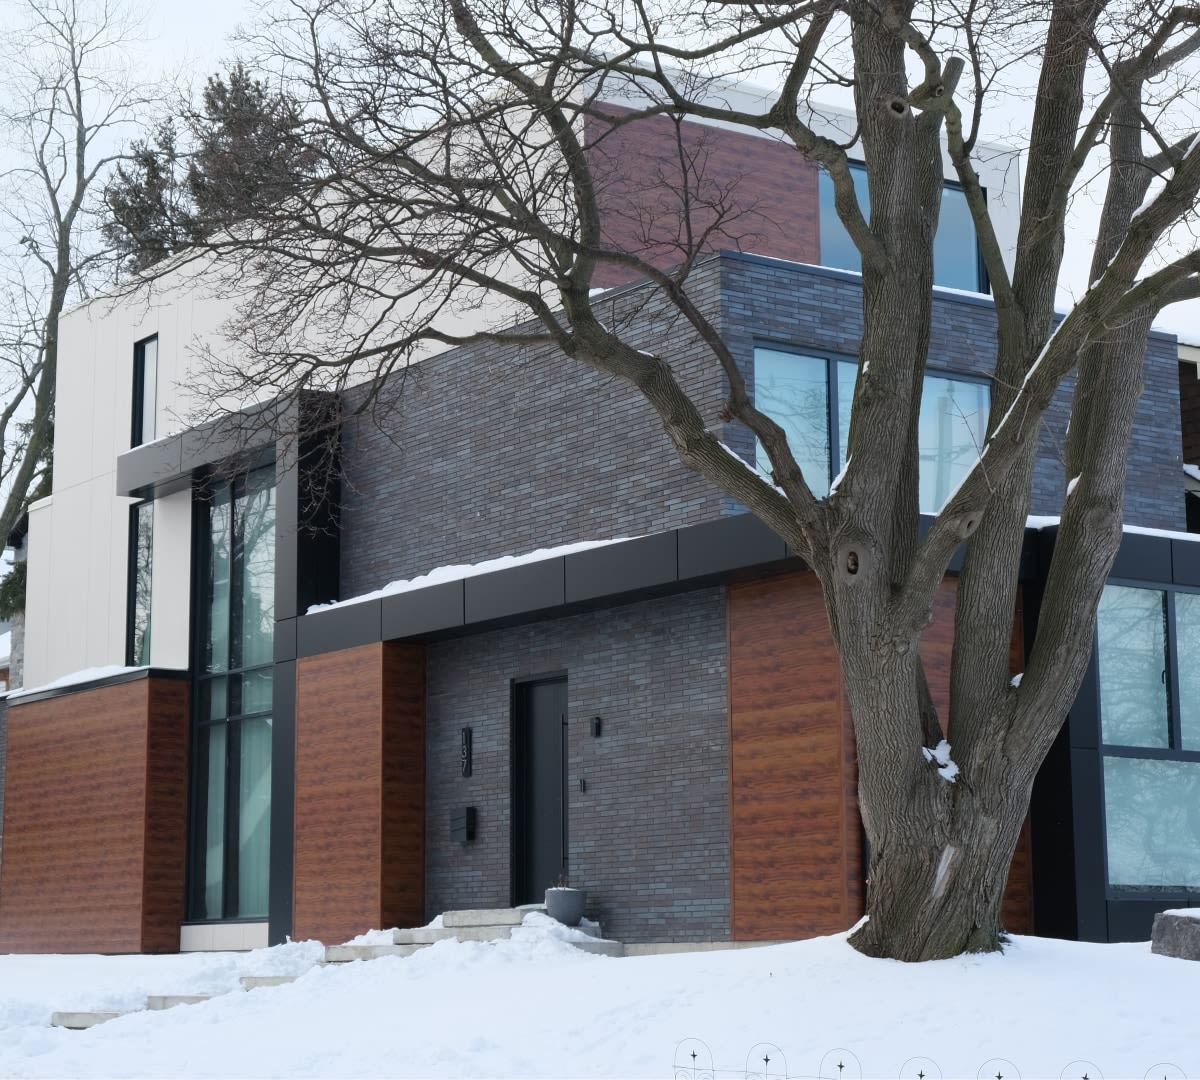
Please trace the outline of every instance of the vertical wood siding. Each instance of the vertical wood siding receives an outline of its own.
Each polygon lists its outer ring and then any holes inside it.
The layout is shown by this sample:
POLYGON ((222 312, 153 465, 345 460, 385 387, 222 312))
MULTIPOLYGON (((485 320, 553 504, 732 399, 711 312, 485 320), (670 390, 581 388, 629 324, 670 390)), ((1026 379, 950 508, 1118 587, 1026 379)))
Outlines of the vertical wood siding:
POLYGON ((151 678, 10 706, 4 857, 0 873, 0 952, 177 952, 184 907, 188 734, 186 681, 151 678))
POLYGON ((424 885, 424 647, 399 643, 378 643, 302 659, 297 664, 293 936, 337 943, 371 928, 422 924, 424 885))
MULTIPOLYGON (((861 821, 858 813, 856 756, 851 722, 818 582, 809 572, 730 585, 728 592, 730 727, 732 937, 749 940, 808 937, 847 929, 862 915, 864 901, 861 821)), ((922 637, 921 649, 935 703, 944 722, 948 709, 956 579, 947 577, 935 600, 933 621, 922 637)), ((1029 823, 1025 825, 1015 854, 1003 911, 1004 926, 1015 933, 1032 931, 1029 823)), ((1024 666, 1019 602, 1009 663, 1015 672, 1024 666)))

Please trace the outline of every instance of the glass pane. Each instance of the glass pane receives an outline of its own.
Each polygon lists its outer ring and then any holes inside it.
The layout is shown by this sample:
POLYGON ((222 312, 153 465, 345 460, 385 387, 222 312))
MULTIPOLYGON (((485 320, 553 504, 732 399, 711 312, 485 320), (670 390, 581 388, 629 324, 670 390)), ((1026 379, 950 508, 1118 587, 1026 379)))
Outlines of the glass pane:
POLYGON ((201 680, 198 685, 199 701, 197 714, 201 722, 227 719, 229 714, 228 701, 227 677, 201 680))
MULTIPOLYGON (((862 258, 838 216, 834 203, 834 183, 823 168, 819 172, 819 237, 821 265, 860 272, 862 258)), ((865 166, 853 164, 851 170, 857 196, 865 218, 870 219, 870 205, 865 166)))
POLYGON ((231 492, 229 486, 223 486, 214 493, 209 512, 210 527, 208 629, 208 671, 228 670, 230 658, 229 634, 232 534, 231 492))
MULTIPOLYGON (((935 284, 979 292, 980 280, 976 235, 964 192, 948 185, 944 190, 933 252, 935 284)), ((834 204, 834 184, 823 168, 819 173, 819 227, 820 261, 822 265, 860 272, 861 258, 837 214, 834 204)), ((852 163, 851 170, 859 203, 865 218, 870 221, 870 202, 865 166, 852 163)))
POLYGON ((838 404, 838 474, 843 471, 847 462, 847 451, 851 413, 858 372, 858 363, 840 361, 835 364, 836 369, 838 404))
POLYGON ((273 678, 273 667, 268 669, 247 673, 242 676, 241 685, 242 696, 241 705, 241 713, 248 714, 270 711, 272 706, 273 678))
POLYGON ((140 404, 140 430, 142 443, 152 442, 157 438, 156 421, 157 385, 157 338, 153 338, 139 345, 140 353, 141 382, 142 394, 140 404))
POLYGON ((268 907, 271 786, 271 721, 268 717, 240 722, 240 757, 238 855, 238 916, 266 916, 268 907))
POLYGON ((1107 585, 1102 595, 1098 611, 1097 633, 1102 737, 1106 744, 1165 748, 1169 746, 1168 697, 1165 669, 1166 623, 1164 593, 1154 590, 1107 585))
POLYGON ((1200 655, 1200 594, 1175 593, 1176 623, 1176 661, 1178 672, 1182 750, 1200 750, 1200 663, 1196 662, 1200 655))
POLYGON ((990 388, 986 383, 958 380, 936 375, 925 375, 918 430, 920 470, 920 509, 927 513, 936 513, 961 482, 978 457, 985 435, 990 399, 990 388))
POLYGON ((1110 885, 1165 887, 1200 887, 1200 763, 1105 757, 1104 762, 1105 803, 1108 859, 1108 878, 1110 885))
POLYGON ((199 918, 222 918, 223 912, 225 811, 226 742, 227 732, 224 724, 205 727, 200 733, 201 751, 207 758, 207 784, 203 793, 204 803, 201 813, 205 826, 206 843, 204 856, 203 911, 199 914, 199 918))
POLYGON ((153 521, 154 503, 148 502, 138 506, 133 514, 134 534, 132 540, 134 547, 132 595, 132 624, 130 628, 129 663, 134 666, 144 666, 150 664, 153 521))
MULTIPOLYGON (((825 359, 767 349, 755 349, 755 405, 783 427, 793 454, 807 481, 818 497, 824 495, 830 481, 829 461, 827 363, 825 359)), ((763 448, 759 444, 756 457, 758 469, 766 475, 771 475, 770 463, 763 448)))
POLYGON ((947 186, 943 192, 940 214, 934 245, 934 284, 972 291, 980 291, 980 275, 976 236, 965 194, 961 189, 947 186))
POLYGON ((240 501, 242 537, 242 587, 239 635, 241 643, 241 666, 249 667, 273 662, 274 592, 274 486, 268 486, 249 491, 240 501))

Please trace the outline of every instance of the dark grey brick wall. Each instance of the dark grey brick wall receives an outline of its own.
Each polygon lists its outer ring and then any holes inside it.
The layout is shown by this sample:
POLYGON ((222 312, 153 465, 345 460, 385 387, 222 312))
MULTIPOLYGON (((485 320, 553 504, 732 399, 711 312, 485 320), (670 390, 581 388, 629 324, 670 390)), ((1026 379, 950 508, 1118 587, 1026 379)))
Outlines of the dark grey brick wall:
MULTIPOLYGON (((740 509, 678 463, 657 419, 636 391, 548 348, 517 349, 494 347, 462 348, 431 358, 393 382, 385 400, 346 429, 341 596, 352 596, 428 569, 581 540, 645 534, 702 521, 740 509)), ((728 254, 701 265, 692 283, 699 305, 720 320, 721 331, 750 374, 755 340, 856 356, 861 336, 861 293, 856 277, 780 261, 728 254)), ((1139 433, 1129 460, 1126 512, 1129 523, 1183 529, 1177 365, 1173 343, 1155 338, 1147 351, 1146 388, 1138 413, 1139 433)), ((716 426, 724 381, 695 334, 656 299, 635 288, 604 304, 601 314, 614 325, 628 324, 633 345, 667 352, 678 376, 716 426)), ((995 348, 995 317, 990 305, 941 293, 935 298, 930 367, 988 376, 995 348)), ((1062 502, 1061 442, 1069 414, 1070 385, 1063 387, 1045 418, 1034 482, 1032 513, 1057 514, 1062 502)), ((727 428, 727 441, 750 458, 753 444, 746 431, 727 428)))
MULTIPOLYGON (((861 339, 861 292, 857 277, 779 261, 728 255, 723 260, 723 336, 751 373, 754 342, 812 348, 856 357, 861 339)), ((1147 349, 1144 392, 1138 408, 1138 432, 1129 457, 1125 511, 1128 523, 1152 527, 1184 529, 1184 507, 1179 457, 1180 436, 1179 393, 1176 350, 1172 341, 1154 336, 1147 349)), ((994 311, 988 304, 939 292, 935 295, 929 367, 989 377, 994 363, 996 336, 994 311)), ((1060 389, 1045 418, 1035 470, 1031 513, 1054 516, 1060 512, 1065 488, 1061 451, 1070 410, 1071 380, 1060 389)), ((728 441, 750 459, 754 446, 748 432, 731 430, 728 441)))
MULTIPOLYGON (((343 462, 348 481, 343 499, 342 596, 349 597, 444 564, 469 562, 582 540, 646 534, 706 520, 721 514, 722 499, 713 488, 678 462, 656 416, 633 387, 597 373, 549 348, 521 350, 491 347, 453 350, 415 365, 402 382, 393 379, 393 400, 379 403, 374 416, 347 426, 343 462)), ((715 423, 723 382, 692 331, 667 314, 660 301, 646 304, 644 290, 603 305, 602 316, 616 326, 637 313, 630 339, 638 347, 659 349, 668 341, 676 374, 715 423)), ((715 311, 718 301, 718 262, 698 271, 695 286, 698 303, 715 311)))
POLYGON ((711 589, 429 645, 427 657, 427 904, 429 915, 455 907, 506 906, 510 900, 510 689, 512 679, 566 671, 568 678, 569 867, 572 883, 589 889, 589 914, 600 919, 607 934, 626 941, 677 941, 729 938, 728 720, 724 589, 711 589), (478 830, 475 843, 463 845, 448 840, 451 807, 477 806, 478 830), (473 726, 473 776, 462 779, 459 768, 460 727, 473 726), (597 714, 603 718, 602 737, 591 738, 588 721, 597 714))

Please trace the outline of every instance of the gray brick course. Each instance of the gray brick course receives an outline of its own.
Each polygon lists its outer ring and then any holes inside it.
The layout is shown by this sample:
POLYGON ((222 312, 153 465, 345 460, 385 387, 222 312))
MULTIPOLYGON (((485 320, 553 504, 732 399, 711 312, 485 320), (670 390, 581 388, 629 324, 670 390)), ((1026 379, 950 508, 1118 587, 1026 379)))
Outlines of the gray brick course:
POLYGON ((571 881, 589 890, 589 910, 612 936, 624 941, 725 939, 729 936, 728 743, 724 590, 716 588, 429 645, 427 668, 427 906, 431 915, 447 908, 506 906, 510 900, 510 688, 513 679, 567 671, 568 681, 569 862, 571 881), (462 846, 449 840, 450 809, 468 804, 478 808, 476 842, 462 846), (470 779, 459 776, 459 732, 466 725, 473 726, 474 766, 470 779), (602 736, 590 736, 590 717, 603 718, 602 736))

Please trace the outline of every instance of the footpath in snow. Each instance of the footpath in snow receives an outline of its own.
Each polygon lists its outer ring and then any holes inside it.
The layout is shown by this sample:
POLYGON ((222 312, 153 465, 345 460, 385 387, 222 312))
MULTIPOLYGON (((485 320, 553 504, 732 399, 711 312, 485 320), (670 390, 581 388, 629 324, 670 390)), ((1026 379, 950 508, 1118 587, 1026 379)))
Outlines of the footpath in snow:
POLYGON ((494 943, 441 942, 410 957, 321 967, 317 943, 297 943, 252 953, 138 957, 0 956, 0 1077, 640 1077, 733 1080, 766 1073, 771 1077, 991 1077, 1200 1078, 1200 963, 1151 955, 1148 944, 1096 945, 1017 937, 1004 955, 971 956, 919 966, 867 959, 849 948, 844 935, 763 948, 613 959, 581 953, 537 921, 494 943), (53 1010, 136 1008, 147 994, 222 994, 202 1004, 128 1015, 80 1033, 49 1027, 53 1010), (243 992, 235 989, 244 974, 300 974, 292 984, 243 992))

